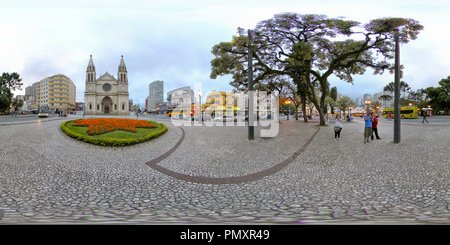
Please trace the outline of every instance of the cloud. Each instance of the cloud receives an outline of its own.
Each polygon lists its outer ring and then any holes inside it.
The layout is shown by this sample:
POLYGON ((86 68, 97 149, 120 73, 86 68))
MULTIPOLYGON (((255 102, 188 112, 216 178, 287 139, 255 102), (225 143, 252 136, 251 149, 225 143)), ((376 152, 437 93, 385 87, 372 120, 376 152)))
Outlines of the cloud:
MULTIPOLYGON (((61 73, 71 78, 77 86, 77 101, 84 101, 85 72, 89 59, 89 55, 93 55, 98 77, 106 72, 116 76, 121 54, 123 55, 129 72, 130 86, 130 98, 143 105, 148 94, 148 85, 155 80, 165 80, 165 93, 173 89, 188 85, 193 88, 195 83, 202 83, 204 91, 219 90, 231 90, 229 83, 230 77, 222 77, 212 81, 209 77, 210 62, 214 57, 211 53, 211 48, 220 42, 230 41, 237 27, 254 28, 259 21, 268 19, 281 12, 289 12, 325 14, 331 17, 342 16, 365 23, 371 19, 392 16, 415 18, 426 27, 418 39, 401 47, 401 61, 405 66, 405 81, 415 89, 434 84, 448 75, 450 49, 448 43, 450 38, 445 31, 449 22, 448 9, 449 4, 442 1, 393 1, 382 0, 374 2, 344 0, 340 1, 324 1, 308 3, 293 0, 267 1, 205 1, 120 1, 116 0, 104 1, 65 1, 45 0, 39 1, 3 0, 0 12, 0 27, 5 34, 0 41, 0 66, 3 72, 20 72, 25 87, 45 77, 61 73)), ((355 77, 355 85, 347 84, 334 79, 329 83, 338 85, 338 91, 353 97, 367 92, 372 94, 394 79, 392 75, 374 76, 369 69, 366 75, 355 77)))

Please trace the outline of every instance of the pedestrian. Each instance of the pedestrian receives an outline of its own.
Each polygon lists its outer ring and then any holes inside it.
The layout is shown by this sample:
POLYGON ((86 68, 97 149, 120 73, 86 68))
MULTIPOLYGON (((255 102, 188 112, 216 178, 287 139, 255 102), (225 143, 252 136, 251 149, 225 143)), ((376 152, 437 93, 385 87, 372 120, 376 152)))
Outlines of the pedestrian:
POLYGON ((367 115, 364 116, 365 125, 364 132, 364 144, 370 142, 369 139, 369 138, 372 134, 372 118, 370 110, 369 112, 368 110, 367 115))
POLYGON ((334 141, 336 141, 336 139, 340 140, 340 134, 342 130, 342 128, 341 119, 339 115, 333 115, 333 118, 335 118, 335 124, 334 129, 335 133, 335 137, 334 141))
POLYGON ((376 138, 377 139, 381 139, 378 134, 377 125, 378 127, 378 119, 377 117, 373 115, 373 112, 372 114, 373 119, 372 124, 372 131, 371 140, 375 139, 374 138, 374 133, 376 138))
POLYGON ((388 120, 391 121, 391 115, 392 114, 388 113, 388 120))
POLYGON ((423 124, 425 120, 428 124, 428 122, 426 118, 427 114, 426 116, 427 112, 426 111, 422 111, 423 119, 422 124, 423 124))

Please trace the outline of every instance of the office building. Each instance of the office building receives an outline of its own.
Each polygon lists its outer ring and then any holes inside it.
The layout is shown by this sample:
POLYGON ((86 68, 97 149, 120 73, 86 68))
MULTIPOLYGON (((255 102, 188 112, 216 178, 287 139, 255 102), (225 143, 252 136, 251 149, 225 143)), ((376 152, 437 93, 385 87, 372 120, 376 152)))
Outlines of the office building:
POLYGON ((152 112, 154 112, 156 110, 155 108, 158 103, 163 102, 164 102, 164 81, 160 81, 158 80, 151 83, 150 82, 149 89, 149 95, 147 103, 147 111, 152 112))

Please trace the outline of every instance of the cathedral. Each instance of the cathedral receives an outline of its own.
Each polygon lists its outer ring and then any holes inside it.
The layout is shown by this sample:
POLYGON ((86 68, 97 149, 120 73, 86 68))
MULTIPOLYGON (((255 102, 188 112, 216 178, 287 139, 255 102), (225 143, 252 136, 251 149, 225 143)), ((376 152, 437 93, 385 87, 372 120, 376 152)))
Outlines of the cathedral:
POLYGON ((85 115, 129 115, 129 110, 128 75, 124 60, 122 55, 118 69, 117 78, 107 72, 98 78, 96 76, 95 66, 91 54, 86 73, 85 100, 85 115))

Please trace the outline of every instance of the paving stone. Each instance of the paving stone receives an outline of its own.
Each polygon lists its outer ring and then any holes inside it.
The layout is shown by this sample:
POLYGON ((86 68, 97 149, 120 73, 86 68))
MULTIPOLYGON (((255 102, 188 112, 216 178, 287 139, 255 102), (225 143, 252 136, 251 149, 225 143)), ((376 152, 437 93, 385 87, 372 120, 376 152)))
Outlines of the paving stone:
POLYGON ((161 119, 168 127, 168 132, 149 142, 127 147, 104 147, 87 144, 68 137, 60 130, 61 118, 40 123, 0 124, 0 131, 0 224, 38 223, 84 224, 88 223, 143 224, 208 224, 212 223, 249 224, 334 223, 382 224, 415 223, 450 224, 449 195, 450 173, 447 141, 450 124, 426 125, 408 124, 402 125, 402 143, 393 145, 393 122, 381 121, 379 131, 383 139, 362 144, 363 121, 345 122, 341 141, 334 141, 333 127, 322 127, 317 131, 317 120, 307 123, 293 120, 281 122, 278 137, 261 140, 257 126, 254 141, 247 141, 247 127, 198 127, 188 126, 176 127, 166 119, 161 119), (146 164, 177 146, 184 133, 185 138, 172 154, 156 163, 165 173, 146 164), (265 174, 266 169, 275 169, 280 163, 294 155, 288 163, 265 174), (220 183, 225 178, 236 178, 235 183, 220 183), (303 145, 308 145, 304 150, 295 155, 303 145), (202 177, 213 182, 201 183, 202 177))

